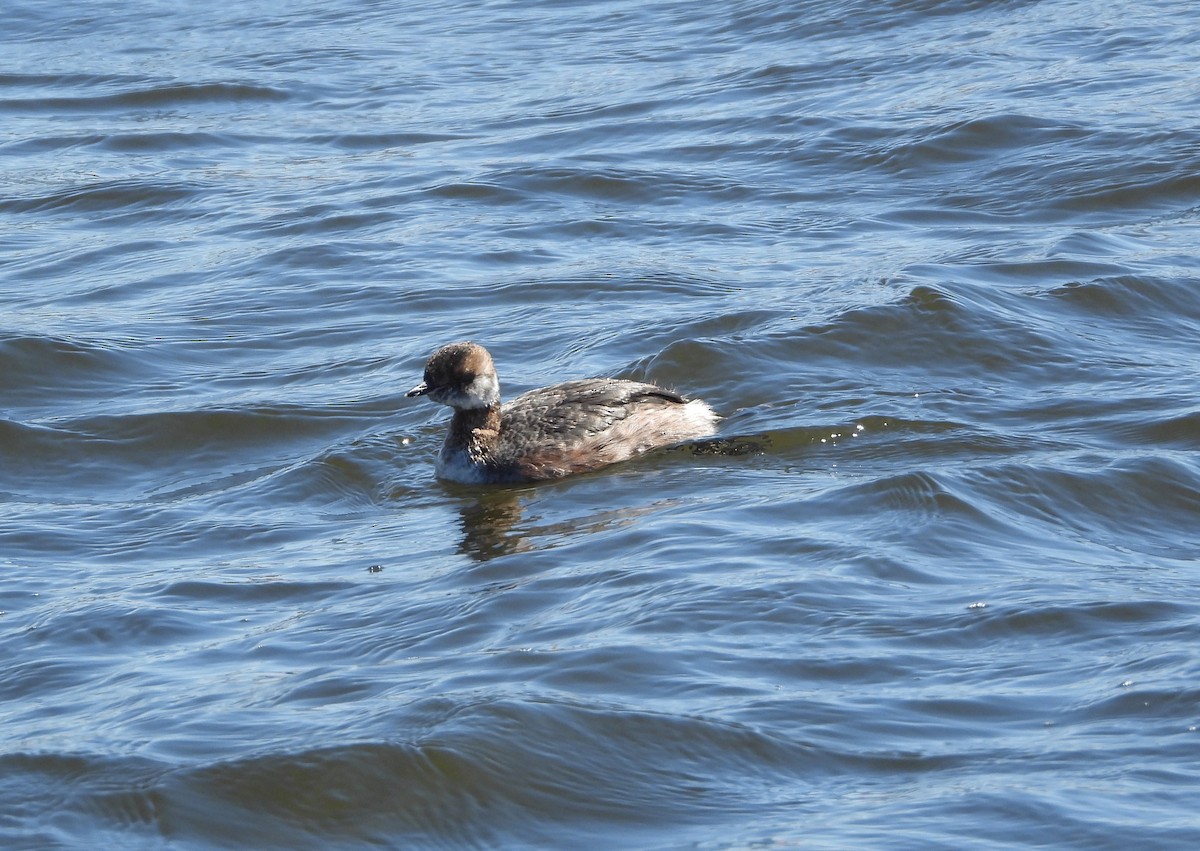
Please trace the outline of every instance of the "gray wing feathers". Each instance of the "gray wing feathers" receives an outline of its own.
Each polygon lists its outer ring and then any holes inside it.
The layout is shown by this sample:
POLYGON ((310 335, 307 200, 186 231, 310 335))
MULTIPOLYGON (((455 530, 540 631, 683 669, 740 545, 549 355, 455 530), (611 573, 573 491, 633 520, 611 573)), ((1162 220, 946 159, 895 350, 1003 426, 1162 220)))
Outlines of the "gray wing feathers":
POLYGON ((503 407, 501 441, 517 443, 555 441, 569 442, 604 432, 642 406, 667 407, 683 404, 687 401, 677 394, 649 384, 613 379, 588 379, 533 391, 519 397, 503 407))

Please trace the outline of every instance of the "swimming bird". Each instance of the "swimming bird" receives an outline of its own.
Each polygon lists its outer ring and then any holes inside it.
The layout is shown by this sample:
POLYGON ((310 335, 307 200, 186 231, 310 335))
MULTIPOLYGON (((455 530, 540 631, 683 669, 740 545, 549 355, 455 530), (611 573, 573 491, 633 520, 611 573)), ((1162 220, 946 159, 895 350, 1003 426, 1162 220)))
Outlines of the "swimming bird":
POLYGON ((506 483, 545 480, 595 470, 657 448, 714 434, 717 416, 703 400, 688 400, 675 392, 647 383, 609 378, 575 380, 535 390, 502 405, 499 384, 493 360, 486 348, 472 342, 457 342, 439 348, 426 362, 423 381, 407 393, 408 397, 425 396, 454 410, 436 465, 438 477, 465 483, 506 483))

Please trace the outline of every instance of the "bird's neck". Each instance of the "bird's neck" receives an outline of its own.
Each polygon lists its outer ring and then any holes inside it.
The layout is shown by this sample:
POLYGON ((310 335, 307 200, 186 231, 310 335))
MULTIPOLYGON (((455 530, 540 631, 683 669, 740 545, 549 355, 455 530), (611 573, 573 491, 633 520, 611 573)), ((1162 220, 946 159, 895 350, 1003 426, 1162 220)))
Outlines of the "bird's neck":
POLYGON ((501 423, 500 404, 495 404, 484 408, 456 409, 451 421, 446 445, 456 448, 465 449, 474 457, 479 458, 488 455, 497 442, 501 423))

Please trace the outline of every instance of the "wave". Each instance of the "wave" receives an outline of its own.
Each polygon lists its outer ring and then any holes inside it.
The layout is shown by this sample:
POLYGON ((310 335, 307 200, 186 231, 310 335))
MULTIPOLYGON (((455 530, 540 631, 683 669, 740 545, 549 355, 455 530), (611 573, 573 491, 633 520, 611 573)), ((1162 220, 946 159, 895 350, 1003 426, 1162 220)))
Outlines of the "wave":
POLYGON ((286 90, 276 87, 244 83, 212 82, 208 83, 176 83, 152 85, 102 94, 71 96, 42 96, 27 98, 0 98, 0 113, 81 113, 136 109, 159 109, 207 104, 232 104, 248 102, 280 102, 288 100, 292 95, 286 90))
POLYGON ((57 813, 90 820, 92 831, 144 841, 169 836, 173 841, 284 847, 311 847, 336 842, 455 847, 560 841, 569 834, 591 845, 596 829, 611 839, 614 829, 629 837, 655 830, 664 820, 703 828, 738 800, 748 804, 778 782, 807 778, 813 782, 838 766, 839 758, 738 725, 709 719, 539 702, 431 700, 409 708, 395 738, 296 748, 265 745, 254 755, 194 765, 89 755, 19 754, 0 757, 8 785, 22 790, 26 815, 57 813))

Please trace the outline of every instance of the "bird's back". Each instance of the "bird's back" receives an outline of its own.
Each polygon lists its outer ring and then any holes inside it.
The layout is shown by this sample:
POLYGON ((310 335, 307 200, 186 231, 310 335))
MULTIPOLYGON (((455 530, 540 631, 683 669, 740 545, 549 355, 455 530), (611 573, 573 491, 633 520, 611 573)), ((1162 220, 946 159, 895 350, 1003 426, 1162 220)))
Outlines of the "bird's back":
POLYGON ((539 479, 596 469, 654 448, 714 433, 716 416, 704 402, 688 401, 674 392, 649 384, 618 379, 600 378, 568 382, 529 392, 502 406, 500 431, 493 453, 494 462, 512 470, 517 477, 539 479))

